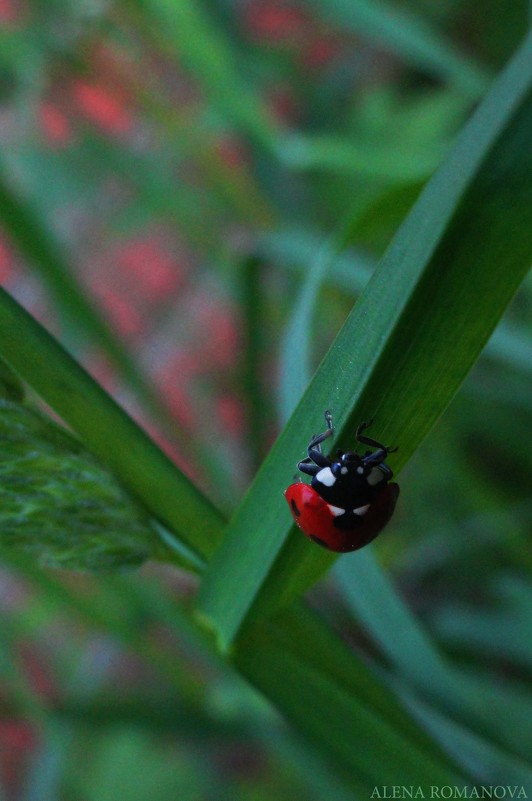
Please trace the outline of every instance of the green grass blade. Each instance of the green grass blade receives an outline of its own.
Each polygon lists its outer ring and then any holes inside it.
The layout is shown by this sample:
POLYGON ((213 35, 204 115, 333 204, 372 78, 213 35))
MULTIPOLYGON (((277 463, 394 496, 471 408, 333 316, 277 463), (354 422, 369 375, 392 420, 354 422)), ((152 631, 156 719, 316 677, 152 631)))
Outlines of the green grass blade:
POLYGON ((115 473, 124 485, 146 508, 155 518, 163 523, 197 554, 204 558, 209 557, 220 538, 222 518, 213 506, 142 430, 54 339, 15 301, 4 290, 0 290, 0 353, 11 366, 79 436, 83 443, 115 473))
POLYGON ((435 739, 443 745, 448 753, 460 763, 469 765, 471 769, 481 781, 488 781, 492 784, 513 785, 528 787, 532 782, 532 769, 529 763, 503 752, 489 742, 449 719, 444 715, 420 703, 418 699, 408 696, 405 701, 418 720, 434 735, 435 739))
POLYGON ((370 550, 366 549, 354 558, 350 556, 337 562, 334 572, 348 604, 356 613, 356 617, 368 630, 394 666, 397 671, 418 686, 426 686, 428 677, 430 685, 439 684, 449 693, 450 683, 443 662, 430 639, 407 607, 402 601, 375 560, 370 550))
POLYGON ((488 71, 457 50, 455 46, 436 31, 423 19, 410 13, 394 4, 381 2, 380 0, 312 0, 312 4, 318 12, 334 24, 343 26, 380 44, 401 56, 407 62, 433 76, 448 81, 472 97, 478 97, 486 88, 489 78, 488 71))
MULTIPOLYGON (((322 247, 324 237, 316 235, 313 231, 301 229, 281 229, 261 235, 256 244, 256 251, 275 264, 287 269, 306 275, 309 262, 316 258, 316 251, 322 247)), ((327 276, 328 282, 347 293, 357 295, 362 291, 376 268, 376 264, 368 255, 358 251, 348 251, 336 256, 330 272, 327 276)))
POLYGON ((441 168, 430 181, 390 245, 380 265, 317 372, 304 397, 271 452, 233 520, 223 544, 212 561, 200 593, 200 609, 212 621, 222 646, 227 646, 238 631, 268 577, 286 572, 280 583, 289 594, 300 592, 315 578, 320 562, 325 568, 331 560, 301 538, 300 544, 287 546, 293 556, 298 550, 297 571, 285 570, 282 558, 274 565, 290 532, 290 521, 282 495, 304 450, 307 438, 319 427, 324 408, 335 413, 337 429, 331 448, 340 440, 348 442, 361 419, 376 418, 373 436, 401 447, 390 461, 394 471, 402 467, 447 406, 480 353, 529 266, 532 247, 532 152, 528 145, 532 134, 532 36, 528 39, 501 74, 467 125, 441 168))
MULTIPOLYGON (((281 342, 280 365, 280 397, 279 410, 281 420, 286 421, 294 410, 310 380, 312 369, 312 335, 314 316, 321 287, 327 277, 334 272, 343 251, 350 242, 352 228, 358 218, 358 212, 347 214, 345 221, 341 223, 334 234, 314 251, 301 291, 294 305, 291 316, 281 342)), ((353 282, 360 280, 357 271, 353 270, 353 282)))
POLYGON ((262 260, 256 257, 248 257, 242 262, 238 275, 237 294, 242 320, 242 363, 240 380, 246 415, 246 424, 250 464, 253 474, 259 468, 266 447, 267 427, 266 401, 262 384, 262 367, 264 342, 262 334, 265 320, 263 279, 264 271, 262 260))
POLYGON ((402 149, 400 155, 388 145, 368 145, 367 141, 358 142, 336 135, 317 134, 309 135, 292 134, 285 139, 279 154, 289 168, 295 171, 320 171, 333 174, 358 176, 367 180, 380 180, 391 184, 422 181, 426 180, 438 165, 440 153, 434 152, 426 154, 419 149, 408 151, 402 149))
POLYGON ((0 398, 11 401, 22 403, 24 399, 24 388, 18 377, 4 361, 0 359, 0 398))
POLYGON ((462 678, 442 656, 426 632, 397 593, 375 560, 370 550, 366 549, 355 557, 348 557, 337 562, 334 572, 348 604, 374 641, 398 674, 415 688, 420 698, 424 698, 445 714, 505 749, 509 747, 525 759, 528 754, 527 745, 516 741, 511 731, 506 731, 500 715, 493 716, 491 707, 485 704, 484 693, 471 682, 464 684, 462 678))
POLYGON ((514 324, 506 323, 508 324, 501 324, 492 337, 486 347, 486 354, 492 358, 496 359, 527 375, 532 374, 532 337, 524 330, 514 324))
POLYGON ((252 628, 236 646, 234 660, 239 670, 276 705, 302 734, 320 746, 320 752, 331 759, 339 775, 351 784, 353 790, 365 797, 375 785, 404 783, 408 785, 452 784, 459 780, 459 773, 429 737, 406 714, 399 703, 362 663, 354 660, 345 647, 318 621, 300 609, 252 628), (382 752, 387 754, 386 761, 382 760, 382 752))
POLYGON ((338 235, 322 245, 312 260, 301 291, 282 339, 280 351, 280 369, 279 414, 281 420, 287 420, 295 408, 307 383, 311 373, 312 325, 318 295, 326 274, 330 270, 340 244, 338 235), (294 343, 298 343, 298 348, 294 347, 294 343))
MULTIPOLYGON (((323 238, 309 231, 294 229, 281 230, 261 235, 256 245, 256 251, 283 269, 303 276, 308 280, 308 266, 316 257, 316 251, 323 247, 323 238)), ((528 375, 532 370, 532 340, 524 328, 514 323, 501 322, 486 345, 484 354, 528 375)), ((336 255, 327 272, 327 285, 333 286, 349 295, 358 297, 375 271, 376 263, 371 257, 357 250, 350 249, 336 255)), ((302 380, 300 391, 301 396, 310 379, 310 373, 302 380)))

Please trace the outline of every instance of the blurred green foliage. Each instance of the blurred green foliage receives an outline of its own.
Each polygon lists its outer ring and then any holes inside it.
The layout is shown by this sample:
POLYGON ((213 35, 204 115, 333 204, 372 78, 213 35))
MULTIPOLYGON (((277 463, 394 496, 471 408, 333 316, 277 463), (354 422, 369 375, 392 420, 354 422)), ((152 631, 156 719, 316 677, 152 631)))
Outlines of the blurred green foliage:
MULTIPOLYGON (((302 319, 308 335, 300 354, 317 366, 407 213, 491 81, 519 46, 529 24, 529 4, 446 0, 299 0, 133 0, 108 4, 84 0, 0 1, 0 277, 7 290, 55 333, 64 345, 154 436, 213 505, 154 460, 149 469, 135 448, 120 453, 120 418, 110 416, 108 447, 116 468, 145 469, 143 505, 188 493, 184 539, 206 559, 279 429, 281 343, 297 322, 292 313, 301 288, 314 294, 302 319), (347 219, 350 247, 322 263, 321 290, 304 279, 347 219), (159 469, 168 471, 168 485, 158 482, 159 469)), ((294 729, 209 646, 188 615, 197 581, 188 573, 150 563, 138 574, 89 576, 41 569, 21 551, 3 549, 0 582, 0 799, 158 799, 260 801, 368 798, 370 783, 444 781, 521 784, 532 794, 530 752, 532 598, 530 588, 530 401, 532 284, 527 279, 455 400, 401 471, 402 496, 394 521, 373 550, 392 582, 386 581, 365 552, 342 558, 309 598, 329 628, 300 609, 245 633, 231 656, 237 669, 285 712, 294 729), (382 604, 373 603, 379 580, 382 604)), ((129 561, 155 553, 159 560, 190 565, 170 530, 155 539, 144 516, 82 446, 51 423, 24 405, 17 376, 2 367, 0 537, 29 530, 42 562, 59 563, 42 549, 46 532, 80 538, 88 509, 101 502, 99 530, 124 538, 129 561), (11 508, 5 476, 22 480, 23 507, 11 508), (22 449, 34 468, 17 473, 22 449)), ((78 419, 86 419, 87 438, 101 424, 85 412, 96 399, 87 382, 77 401, 78 419)), ((519 209, 503 238, 524 241, 518 223, 531 211, 519 209)), ((83 441, 101 456, 107 443, 83 441)), ((507 186, 505 210, 519 188, 507 186)), ((311 431, 301 431, 301 452, 311 431)))

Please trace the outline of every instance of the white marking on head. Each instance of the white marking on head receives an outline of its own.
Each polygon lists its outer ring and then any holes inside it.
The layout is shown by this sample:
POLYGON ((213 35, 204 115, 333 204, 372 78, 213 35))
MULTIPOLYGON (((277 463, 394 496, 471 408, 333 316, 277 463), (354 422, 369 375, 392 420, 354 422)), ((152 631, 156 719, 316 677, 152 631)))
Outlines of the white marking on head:
POLYGON ((359 466, 357 469, 357 473, 359 474, 363 474, 364 473, 364 469, 363 466, 359 466))
POLYGON ((359 516, 361 516, 365 515, 370 507, 370 503, 366 505, 353 510, 353 513, 359 516))
POLYGON ((374 486, 384 480, 385 477, 383 472, 375 466, 367 477, 367 481, 370 486, 374 486))
POLYGON ((344 466, 344 467, 341 468, 341 474, 345 475, 346 474, 348 473, 348 468, 344 466))
POLYGON ((328 507, 333 515, 336 517, 340 515, 345 513, 345 509, 328 504, 328 507))
POLYGON ((329 467, 325 467, 316 474, 316 479, 321 483, 329 487, 334 485, 336 478, 329 467))

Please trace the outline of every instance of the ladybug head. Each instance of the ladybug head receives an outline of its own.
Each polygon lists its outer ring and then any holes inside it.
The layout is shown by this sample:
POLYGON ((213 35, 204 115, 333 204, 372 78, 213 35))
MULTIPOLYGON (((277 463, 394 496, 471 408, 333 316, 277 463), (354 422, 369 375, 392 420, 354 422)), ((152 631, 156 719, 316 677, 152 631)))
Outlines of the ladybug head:
POLYGON ((349 451, 345 453, 339 450, 337 453, 337 458, 332 464, 330 469, 333 475, 337 477, 341 475, 354 474, 364 475, 372 469, 370 468, 366 469, 363 459, 359 455, 354 452, 349 451))

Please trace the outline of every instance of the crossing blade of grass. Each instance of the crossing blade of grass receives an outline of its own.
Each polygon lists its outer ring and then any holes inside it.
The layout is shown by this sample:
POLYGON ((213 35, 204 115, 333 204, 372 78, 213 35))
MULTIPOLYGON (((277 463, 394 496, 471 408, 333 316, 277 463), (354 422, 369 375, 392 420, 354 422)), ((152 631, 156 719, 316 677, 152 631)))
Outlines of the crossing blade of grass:
POLYGON ((342 26, 375 41, 402 57, 408 63, 435 77, 448 81, 473 98, 479 97, 485 89, 489 80, 488 71, 458 51, 455 46, 436 31, 420 16, 416 16, 394 4, 373 0, 311 0, 311 3, 318 13, 335 24, 342 26))
POLYGON ((413 686, 420 698, 424 698, 451 718, 461 723, 505 749, 510 748, 526 760, 529 752, 526 740, 522 743, 512 736, 513 725, 507 731, 499 714, 494 715, 491 706, 485 704, 484 692, 478 689, 470 682, 464 684, 461 677, 441 655, 431 639, 399 596, 374 558, 370 550, 366 549, 355 558, 351 556, 336 563, 334 572, 348 604, 373 640, 399 675, 413 686))
MULTIPOLYGON (((323 246, 323 238, 309 231, 295 229, 279 230, 261 235, 256 245, 256 251, 284 269, 302 275, 308 280, 308 264, 316 258, 316 251, 323 246)), ((501 322, 486 345, 483 354, 506 364, 528 375, 532 370, 532 340, 523 327, 516 324, 501 322)), ((357 298, 369 280, 376 267, 376 262, 367 255, 357 250, 349 250, 336 254, 326 275, 327 284, 357 298)), ((300 390, 301 397, 310 379, 309 372, 300 390)))
POLYGON ((372 436, 400 447, 390 460, 392 468, 399 471, 445 409, 478 356, 529 267, 532 244, 532 152, 528 145, 532 132, 532 35, 505 68, 462 132, 447 159, 428 184, 394 238, 378 268, 315 375, 309 387, 235 515, 223 543, 205 575, 199 601, 201 613, 212 622, 222 647, 227 647, 243 624, 269 575, 278 594, 282 586, 284 598, 304 590, 314 578, 320 562, 326 568, 331 558, 302 539, 289 541, 290 519, 282 494, 304 452, 306 441, 318 428, 325 408, 333 411, 337 427, 331 445, 350 441, 359 420, 375 418, 372 436), (282 556, 275 565, 285 543, 293 562, 287 567, 282 556))
POLYGON ((8 363, 79 436, 83 443, 115 473, 122 483, 153 515, 173 532, 197 555, 203 559, 208 558, 220 540, 222 517, 214 507, 143 431, 55 340, 50 334, 4 291, 0 288, 0 354, 8 363))
MULTIPOLYGON (((447 752, 461 764, 469 766, 480 780, 493 785, 502 784, 529 787, 532 782, 532 771, 530 763, 501 751, 489 742, 451 720, 441 713, 420 702, 419 699, 405 694, 405 702, 419 721, 426 727, 445 748, 447 752)), ((523 759, 529 758, 528 753, 523 759)))
MULTIPOLYGON (((341 262, 342 253, 349 243, 351 236, 351 230, 358 217, 358 212, 348 214, 333 235, 315 247, 309 259, 310 264, 307 268, 301 290, 294 305, 291 316, 281 341, 279 376, 280 374, 279 407, 280 419, 284 422, 288 419, 300 400, 310 380, 312 372, 312 331, 315 313, 320 290, 326 279, 332 281, 332 274, 341 262)), ((358 283, 364 273, 362 268, 351 270, 351 286, 358 283)))
POLYGON ((313 314, 320 289, 326 274, 331 267, 337 252, 342 246, 343 232, 323 243, 312 260, 299 297, 288 325, 283 335, 280 351, 280 370, 279 412, 281 420, 286 421, 294 410, 310 377, 313 314))
MULTIPOLYGON (((316 257, 316 253, 323 245, 323 236, 318 236, 313 231, 294 229, 278 229, 261 235, 255 246, 258 253, 284 268, 306 274, 308 264, 316 257)), ((327 281, 347 293, 358 295, 364 288, 376 267, 376 263, 368 255, 358 251, 350 251, 335 255, 334 262, 331 266, 331 271, 327 273, 327 281)))
POLYGON ((434 743, 408 716, 390 692, 373 677, 361 662, 355 662, 345 647, 320 623, 299 609, 253 627, 235 646, 234 661, 239 670, 274 703, 303 735, 320 746, 320 751, 331 759, 340 777, 351 783, 352 789, 364 797, 377 785, 403 783, 407 785, 453 784, 463 777, 434 743))

